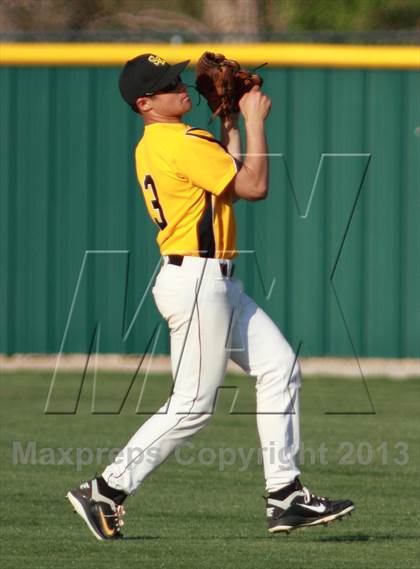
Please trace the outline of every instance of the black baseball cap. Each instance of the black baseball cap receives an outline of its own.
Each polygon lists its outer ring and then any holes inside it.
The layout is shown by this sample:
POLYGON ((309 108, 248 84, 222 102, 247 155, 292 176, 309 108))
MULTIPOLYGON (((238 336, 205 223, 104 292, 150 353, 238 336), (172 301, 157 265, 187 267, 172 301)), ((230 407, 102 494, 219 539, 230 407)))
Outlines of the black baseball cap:
POLYGON ((162 58, 154 54, 148 53, 138 56, 128 61, 122 70, 119 80, 119 89, 124 100, 132 107, 138 98, 155 92, 168 86, 186 67, 190 60, 171 65, 162 58))

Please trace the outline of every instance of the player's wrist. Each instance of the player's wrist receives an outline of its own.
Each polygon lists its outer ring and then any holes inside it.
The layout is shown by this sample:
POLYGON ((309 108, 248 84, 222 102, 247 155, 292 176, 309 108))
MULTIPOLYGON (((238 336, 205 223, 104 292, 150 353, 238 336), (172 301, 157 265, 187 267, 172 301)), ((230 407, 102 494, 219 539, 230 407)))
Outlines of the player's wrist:
POLYGON ((252 130, 264 130, 264 125, 265 121, 263 117, 259 116, 244 116, 245 126, 245 127, 247 131, 252 130))
POLYGON ((222 125, 225 130, 237 129, 239 124, 239 113, 234 113, 226 117, 221 117, 221 121, 222 125))

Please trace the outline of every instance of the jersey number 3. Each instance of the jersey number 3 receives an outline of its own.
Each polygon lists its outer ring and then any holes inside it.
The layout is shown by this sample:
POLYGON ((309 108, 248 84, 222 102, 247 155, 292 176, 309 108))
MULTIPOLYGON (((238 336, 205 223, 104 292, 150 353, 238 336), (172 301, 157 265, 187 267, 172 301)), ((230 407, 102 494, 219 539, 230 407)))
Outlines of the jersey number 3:
POLYGON ((154 210, 158 213, 158 217, 154 217, 154 220, 161 230, 162 230, 167 226, 167 222, 164 215, 161 205, 160 205, 157 193, 156 186, 153 179, 151 175, 147 174, 144 179, 144 186, 145 190, 150 190, 153 195, 153 199, 151 200, 151 204, 154 210))

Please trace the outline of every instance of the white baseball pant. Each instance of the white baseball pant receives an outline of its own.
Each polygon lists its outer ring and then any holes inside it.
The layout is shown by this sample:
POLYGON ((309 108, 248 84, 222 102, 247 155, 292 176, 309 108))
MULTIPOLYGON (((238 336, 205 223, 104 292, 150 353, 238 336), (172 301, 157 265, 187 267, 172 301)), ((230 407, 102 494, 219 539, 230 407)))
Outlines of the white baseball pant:
POLYGON ((225 263, 229 275, 232 261, 194 257, 184 257, 181 267, 168 263, 168 258, 164 257, 164 264, 157 277, 153 292, 158 309, 169 325, 171 342, 171 359, 174 382, 173 391, 165 405, 142 425, 102 475, 110 486, 132 495, 145 478, 180 446, 207 424, 211 418, 218 390, 223 382, 229 357, 244 370, 256 378, 256 400, 257 425, 261 444, 267 491, 272 492, 292 481, 299 473, 297 462, 299 450, 299 408, 298 393, 300 385, 299 368, 294 353, 276 325, 256 303, 244 293, 241 281, 235 278, 226 278, 221 274, 220 262, 225 263))

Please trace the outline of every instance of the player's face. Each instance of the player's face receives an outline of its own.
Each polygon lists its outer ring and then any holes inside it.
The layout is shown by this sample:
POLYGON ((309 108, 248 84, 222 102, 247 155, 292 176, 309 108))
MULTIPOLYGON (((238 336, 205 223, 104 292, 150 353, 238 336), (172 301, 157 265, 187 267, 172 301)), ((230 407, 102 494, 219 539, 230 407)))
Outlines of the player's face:
POLYGON ((166 115, 180 117, 191 109, 192 103, 187 91, 185 85, 179 77, 174 82, 165 89, 155 94, 153 97, 156 109, 166 115))
POLYGON ((148 113, 148 118, 152 120, 161 120, 165 118, 180 118, 192 108, 192 102, 186 90, 186 86, 178 76, 168 87, 159 91, 148 97, 147 107, 148 113))

